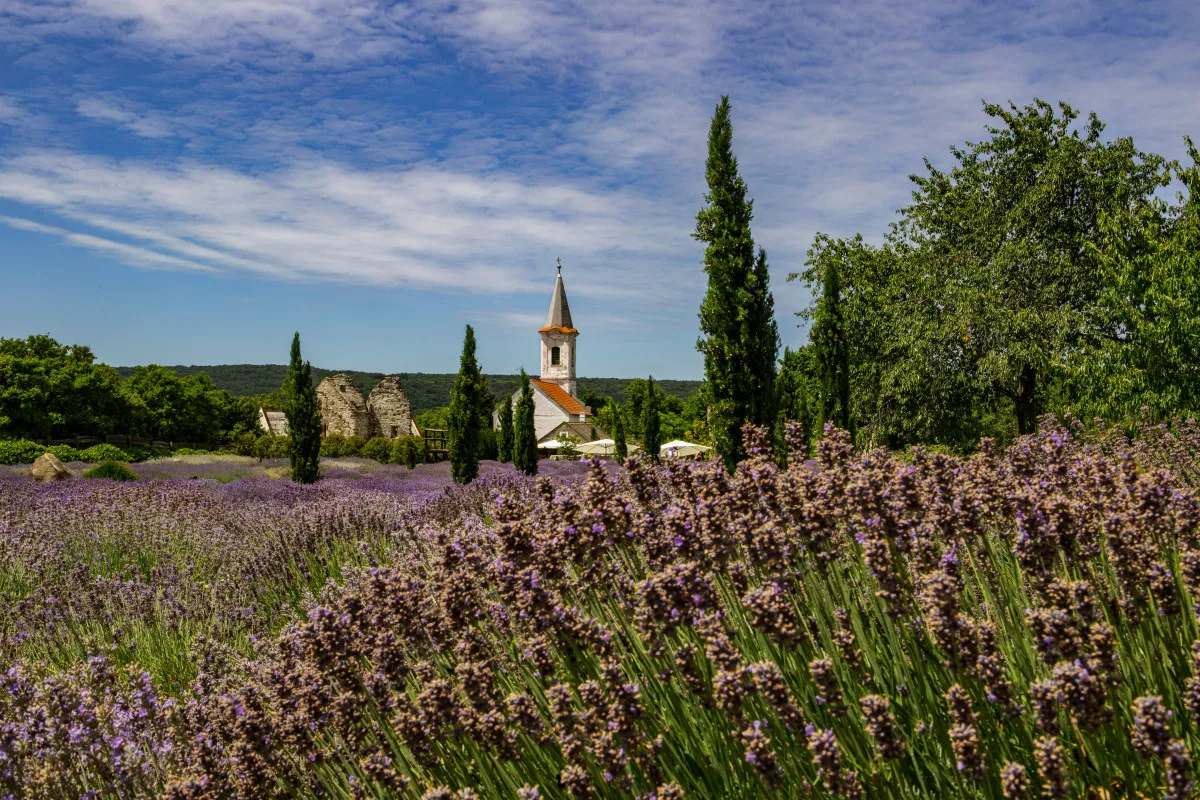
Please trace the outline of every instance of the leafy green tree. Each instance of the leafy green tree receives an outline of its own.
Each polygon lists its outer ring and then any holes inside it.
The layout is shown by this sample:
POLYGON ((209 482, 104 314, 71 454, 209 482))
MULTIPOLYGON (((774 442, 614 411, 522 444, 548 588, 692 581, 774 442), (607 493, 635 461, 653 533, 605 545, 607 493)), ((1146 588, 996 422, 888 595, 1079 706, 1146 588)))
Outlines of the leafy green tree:
POLYGON ((1019 434, 1032 432, 1060 375, 1064 357, 1095 338, 1119 334, 1114 320, 1095 320, 1089 312, 1104 289, 1104 274, 1087 243, 1095 239, 1102 217, 1140 206, 1169 179, 1161 157, 1137 151, 1131 139, 1102 142, 1103 124, 1093 113, 1082 132, 1072 127, 1079 114, 1069 106, 1036 102, 1023 108, 985 104, 985 112, 998 123, 988 129, 991 138, 952 150, 956 166, 947 174, 927 164, 928 175, 915 178, 914 203, 905 209, 893 238, 907 250, 904 289, 933 296, 916 309, 937 315, 936 322, 954 329, 958 341, 943 336, 938 369, 963 369, 972 381, 976 404, 1010 406, 1019 434))
POLYGON ((448 434, 452 476, 455 482, 465 484, 477 477, 481 436, 487 404, 487 385, 476 358, 476 341, 472 326, 466 325, 460 368, 451 397, 448 434))
POLYGON ((314 483, 319 479, 321 439, 321 422, 318 404, 312 380, 312 365, 301 358, 300 336, 296 332, 292 343, 290 363, 282 390, 288 422, 289 450, 292 481, 299 483, 314 483))
POLYGON ((1102 289, 1087 328, 1094 331, 1111 330, 1111 335, 1095 337, 1091 347, 1077 349, 1068 354, 1069 403, 1074 414, 1086 420, 1096 416, 1120 422, 1135 419, 1145 407, 1154 419, 1195 416, 1200 409, 1200 271, 1200 154, 1190 138, 1185 142, 1192 164, 1187 168, 1174 165, 1175 178, 1185 189, 1174 206, 1156 198, 1134 209, 1125 209, 1103 216, 1094 249, 1102 274, 1102 289))
POLYGON ((512 398, 510 394, 506 394, 500 408, 498 416, 500 424, 498 442, 498 450, 499 460, 506 463, 513 460, 514 446, 514 428, 512 398))
POLYGON ((23 339, 0 338, 0 438, 44 438, 129 432, 130 411, 116 369, 97 363, 91 350, 82 345, 64 346, 47 335, 36 335, 23 339))
MULTIPOLYGON (((965 447, 982 435, 1007 437, 1032 431, 1041 412, 1066 409, 1072 396, 1101 385, 1080 375, 1091 353, 1122 348, 1131 342, 1113 303, 1111 267, 1119 258, 1106 262, 1100 244, 1105 223, 1122 228, 1121 237, 1137 230, 1123 230, 1170 178, 1163 158, 1137 150, 1130 139, 1102 140, 1103 124, 1093 114, 1079 130, 1074 109, 1038 101, 1022 108, 985 104, 988 138, 951 149, 953 168, 943 172, 927 161, 925 173, 914 177, 913 203, 903 209, 881 248, 818 236, 803 274, 811 289, 824 283, 829 261, 836 261, 842 297, 842 317, 849 344, 852 418, 869 426, 871 444, 941 443, 965 447)), ((819 309, 823 290, 807 313, 811 319, 819 309)))
POLYGON ((661 433, 661 423, 659 411, 660 397, 652 376, 648 379, 646 396, 642 408, 643 449, 646 454, 656 464, 660 460, 661 433))
POLYGON ((514 435, 513 462, 516 469, 528 475, 535 475, 538 470, 538 457, 536 436, 534 422, 534 403, 532 387, 527 374, 522 368, 520 375, 521 391, 514 412, 514 435))
POLYGON ((620 411, 620 407, 614 403, 613 406, 614 414, 613 412, 612 434, 614 441, 614 455, 618 464, 623 464, 628 456, 628 452, 624 425, 620 411))
POLYGON ((704 263, 709 285, 699 311, 701 334, 696 347, 704 355, 706 379, 714 397, 709 419, 716 448, 730 470, 745 457, 740 427, 747 422, 768 426, 774 422, 774 379, 779 337, 774 317, 774 300, 769 288, 769 271, 765 250, 755 248, 750 228, 753 210, 731 146, 733 133, 728 96, 718 103, 710 127, 706 173, 708 188, 705 207, 698 213, 694 238, 706 244, 704 263))
POLYGON ((829 261, 826 266, 822 290, 810 335, 812 340, 814 356, 819 370, 821 390, 820 424, 831 423, 845 430, 853 432, 853 423, 850 406, 850 372, 849 347, 841 300, 841 285, 836 261, 829 261))

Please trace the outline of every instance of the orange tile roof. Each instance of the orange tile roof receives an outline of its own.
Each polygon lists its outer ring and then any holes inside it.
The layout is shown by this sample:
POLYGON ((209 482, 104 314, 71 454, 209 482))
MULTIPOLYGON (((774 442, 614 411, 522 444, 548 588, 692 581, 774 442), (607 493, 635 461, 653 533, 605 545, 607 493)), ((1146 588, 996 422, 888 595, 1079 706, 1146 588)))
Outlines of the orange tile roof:
POLYGON ((592 416, 591 412, 581 403, 556 384, 538 379, 531 379, 531 383, 535 384, 540 389, 566 412, 573 415, 583 414, 588 416, 592 416))
POLYGON ((575 328, 556 326, 546 326, 540 329, 539 328, 539 333, 548 332, 558 332, 566 334, 578 334, 578 332, 575 328))

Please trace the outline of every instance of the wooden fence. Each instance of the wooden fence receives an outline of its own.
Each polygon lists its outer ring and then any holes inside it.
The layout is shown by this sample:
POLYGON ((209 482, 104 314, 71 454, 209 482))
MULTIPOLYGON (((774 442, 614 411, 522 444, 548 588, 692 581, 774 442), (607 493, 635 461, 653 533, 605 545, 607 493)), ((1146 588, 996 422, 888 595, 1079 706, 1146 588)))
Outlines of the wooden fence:
POLYGON ((150 438, 119 435, 108 435, 104 436, 81 436, 58 439, 35 439, 36 443, 48 446, 67 445, 82 449, 98 444, 110 444, 120 447, 147 447, 170 450, 189 449, 202 449, 206 450, 215 448, 212 443, 197 443, 157 440, 150 438))
POLYGON ((425 442, 427 460, 431 462, 435 462, 449 459, 448 442, 448 431, 444 429, 435 429, 427 428, 422 432, 425 442))

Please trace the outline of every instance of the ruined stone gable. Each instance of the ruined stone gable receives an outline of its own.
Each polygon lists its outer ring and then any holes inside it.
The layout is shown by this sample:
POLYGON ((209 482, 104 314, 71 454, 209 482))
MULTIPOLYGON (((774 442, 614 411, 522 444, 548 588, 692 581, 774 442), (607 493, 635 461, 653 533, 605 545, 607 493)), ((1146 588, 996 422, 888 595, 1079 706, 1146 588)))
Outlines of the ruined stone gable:
POLYGON ((322 423, 322 436, 330 435, 355 436, 367 438, 371 435, 371 424, 366 402, 350 375, 344 374, 336 374, 326 377, 316 388, 317 401, 322 423))
POLYGON ((412 420, 411 403, 398 377, 390 376, 381 381, 370 393, 367 402, 367 407, 372 429, 372 436, 382 436, 389 439, 411 434, 412 420))

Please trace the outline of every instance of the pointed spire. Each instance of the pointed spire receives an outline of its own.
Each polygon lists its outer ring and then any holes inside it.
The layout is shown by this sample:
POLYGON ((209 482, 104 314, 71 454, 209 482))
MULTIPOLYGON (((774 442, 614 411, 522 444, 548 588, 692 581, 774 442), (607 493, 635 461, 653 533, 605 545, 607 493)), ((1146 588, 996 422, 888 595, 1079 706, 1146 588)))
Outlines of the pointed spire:
POLYGON ((568 303, 561 274, 561 259, 558 259, 558 273, 546 321, 545 328, 562 328, 570 330, 574 330, 568 303))

